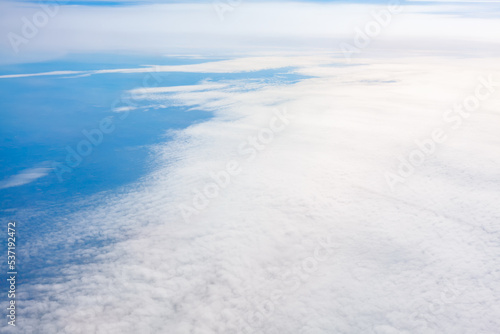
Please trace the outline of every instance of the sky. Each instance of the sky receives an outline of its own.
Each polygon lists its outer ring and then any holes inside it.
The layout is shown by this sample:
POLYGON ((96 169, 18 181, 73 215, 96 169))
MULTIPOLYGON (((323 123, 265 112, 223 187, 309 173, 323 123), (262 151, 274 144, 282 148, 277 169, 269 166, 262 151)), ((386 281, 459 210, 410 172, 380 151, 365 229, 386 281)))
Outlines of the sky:
MULTIPOLYGON (((1 59, 2 63, 23 62, 55 58, 71 53, 92 52, 129 52, 156 54, 233 55, 279 52, 319 52, 338 53, 340 42, 351 42, 356 36, 356 29, 364 29, 377 13, 383 18, 390 5, 384 2, 372 3, 354 2, 270 2, 234 1, 230 2, 163 3, 135 2, 131 5, 111 6, 89 1, 87 6, 50 4, 45 7, 32 3, 4 2, 0 3, 1 59), (33 25, 35 20, 40 27, 33 25), (254 21, 257 16, 259 25, 254 21)), ((464 3, 450 2, 434 3, 401 1, 401 12, 390 13, 387 26, 379 33, 371 48, 379 50, 387 54, 397 49, 412 52, 427 50, 449 51, 470 53, 474 50, 489 50, 498 51, 496 43, 499 37, 499 3, 464 3)))
POLYGON ((0 178, 0 193, 15 208, 3 209, 0 214, 19 221, 18 328, 1 325, 0 333, 145 333, 206 334, 218 333, 369 334, 497 333, 500 323, 499 184, 500 35, 499 3, 407 2, 395 5, 380 1, 343 2, 331 1, 123 2, 71 1, 66 5, 13 2, 0 2, 0 85, 1 153, 16 151, 3 160, 15 161, 0 178), (128 177, 118 182, 110 176, 124 172, 128 177), (60 181, 57 173, 69 170, 60 181))

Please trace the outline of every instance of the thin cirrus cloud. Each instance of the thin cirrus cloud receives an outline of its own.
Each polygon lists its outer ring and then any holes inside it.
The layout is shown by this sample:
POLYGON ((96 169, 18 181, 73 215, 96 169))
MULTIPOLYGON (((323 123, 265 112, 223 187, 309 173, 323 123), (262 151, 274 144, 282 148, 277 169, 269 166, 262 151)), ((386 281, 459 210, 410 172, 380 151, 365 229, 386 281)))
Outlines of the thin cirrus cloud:
MULTIPOLYGON (((314 61, 317 64, 328 64, 332 59, 326 56, 312 58, 303 56, 288 57, 278 56, 268 56, 266 57, 243 57, 239 58, 185 65, 156 65, 142 66, 138 68, 108 69, 89 71, 61 71, 0 75, 0 79, 18 78, 44 76, 58 76, 73 75, 78 76, 83 75, 87 76, 91 75, 129 73, 149 73, 172 72, 203 73, 236 73, 258 71, 272 69, 282 67, 284 59, 291 66, 297 66, 312 65, 314 61)), ((187 88, 161 88, 164 90, 184 90, 187 88)))
POLYGON ((15 187, 21 186, 36 181, 36 180, 45 176, 49 174, 52 168, 42 167, 37 168, 31 168, 23 170, 17 174, 9 177, 6 179, 0 182, 0 189, 15 187))

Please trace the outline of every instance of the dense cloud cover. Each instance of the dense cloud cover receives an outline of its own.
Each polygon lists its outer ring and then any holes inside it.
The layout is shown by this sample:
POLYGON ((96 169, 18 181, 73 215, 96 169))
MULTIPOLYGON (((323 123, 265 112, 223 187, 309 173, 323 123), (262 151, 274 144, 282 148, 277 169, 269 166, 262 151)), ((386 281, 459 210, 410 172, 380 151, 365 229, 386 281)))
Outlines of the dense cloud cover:
MULTIPOLYGON (((157 156, 155 172, 120 194, 97 197, 90 207, 54 223, 53 243, 62 245, 55 258, 67 256, 81 261, 58 268, 58 274, 24 285, 19 297, 21 308, 18 325, 24 332, 51 333, 357 333, 495 333, 499 327, 500 258, 498 194, 500 78, 498 61, 491 59, 418 58, 401 60, 362 59, 346 67, 323 57, 284 58, 277 57, 226 61, 194 66, 200 71, 237 71, 294 66, 294 71, 310 77, 291 83, 250 80, 205 81, 193 86, 138 88, 141 98, 152 104, 181 105, 215 112, 215 118, 172 133, 174 140, 154 148, 157 156), (102 243, 94 246, 81 242, 87 238, 100 239, 102 243)), ((27 250, 34 255, 51 246, 41 239, 27 250)))

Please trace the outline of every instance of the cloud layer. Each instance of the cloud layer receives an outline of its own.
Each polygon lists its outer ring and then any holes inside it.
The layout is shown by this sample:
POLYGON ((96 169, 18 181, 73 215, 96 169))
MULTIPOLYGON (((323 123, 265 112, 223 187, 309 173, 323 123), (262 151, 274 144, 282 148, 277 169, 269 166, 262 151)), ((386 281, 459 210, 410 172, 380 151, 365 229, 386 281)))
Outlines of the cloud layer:
MULTIPOLYGON (((213 83, 202 82, 199 87, 155 88, 143 93, 143 98, 153 104, 173 103, 213 110, 216 118, 174 133, 174 141, 157 147, 157 170, 122 194, 97 198, 91 208, 56 221, 50 243, 41 238, 26 251, 38 255, 50 249, 52 243, 74 262, 57 268, 57 274, 22 286, 19 324, 26 332, 55 333, 369 333, 493 333, 498 329, 499 264, 498 154, 499 88, 460 128, 401 185, 392 192, 383 175, 398 168, 398 158, 414 148, 414 140, 425 137, 434 126, 443 122, 442 114, 473 91, 479 76, 493 75, 500 82, 498 60, 414 58, 409 61, 367 59, 351 67, 312 58, 295 71, 312 77, 293 84, 267 84, 248 90, 244 80, 213 83), (217 184, 213 175, 225 175, 229 162, 237 162, 239 169, 217 192, 206 193, 207 185, 217 184), (280 131, 268 132, 278 111, 288 119, 280 131), (182 217, 182 204, 196 208, 187 221, 182 217), (102 243, 94 247, 87 240, 98 240, 102 243), (208 204, 195 203, 204 197, 208 204)), ((296 60, 281 58, 279 67, 292 66, 296 60)))
MULTIPOLYGON (((363 29, 365 25, 376 17, 384 22, 390 5, 384 4, 317 3, 297 2, 254 2, 222 1, 222 10, 215 5, 221 1, 203 3, 158 4, 134 6, 43 6, 5 2, 0 5, 0 25, 3 62, 18 62, 57 57, 67 53, 90 52, 146 52, 154 54, 174 53, 193 54, 257 54, 263 52, 316 51, 340 53, 339 43, 354 40, 357 29, 363 29)), ((499 24, 498 18, 500 11, 498 4, 437 4, 427 5, 402 2, 401 10, 391 18, 370 48, 387 54, 396 50, 410 52, 421 52, 425 50, 445 50, 464 53, 472 53, 472 43, 475 49, 494 48, 498 53, 499 24)))

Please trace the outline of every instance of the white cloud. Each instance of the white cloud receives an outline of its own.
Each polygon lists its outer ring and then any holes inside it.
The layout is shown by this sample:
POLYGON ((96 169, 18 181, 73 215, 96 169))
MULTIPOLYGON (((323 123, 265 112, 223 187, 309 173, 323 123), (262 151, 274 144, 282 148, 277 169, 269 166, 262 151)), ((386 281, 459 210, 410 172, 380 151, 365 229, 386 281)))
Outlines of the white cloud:
MULTIPOLYGON (((166 53, 183 54, 254 54, 259 52, 294 51, 314 51, 339 52, 339 41, 351 40, 355 35, 355 27, 362 27, 373 18, 371 13, 387 9, 387 5, 332 3, 268 2, 246 2, 225 13, 225 20, 221 21, 211 2, 192 4, 185 3, 106 7, 61 6, 53 16, 34 33, 28 34, 28 38, 17 46, 19 52, 15 53, 7 34, 13 33, 24 37, 22 16, 30 21, 41 9, 37 6, 6 2, 1 5, 0 26, 4 38, 0 40, 4 62, 18 62, 78 52, 145 52, 158 55, 166 53)), ((415 52, 424 49, 451 49, 450 40, 481 43, 480 47, 497 45, 500 32, 498 17, 499 12, 495 5, 409 5, 405 3, 403 12, 394 17, 372 48, 381 48, 386 53, 405 45, 406 52, 415 52)), ((470 53, 470 48, 461 44, 456 51, 470 53)))
POLYGON ((118 107, 113 109, 113 112, 117 112, 118 113, 122 112, 126 112, 138 109, 135 107, 129 106, 125 106, 123 107, 118 107))
POLYGON ((50 72, 33 73, 27 74, 20 74, 4 75, 0 76, 0 78, 18 78, 26 77, 47 76, 55 76, 73 74, 80 74, 85 72, 79 71, 52 71, 50 72))
POLYGON ((8 178, 0 182, 0 189, 15 187, 30 183, 40 178, 46 176, 50 172, 51 168, 30 168, 24 170, 19 173, 8 178))
MULTIPOLYGON (((160 65, 144 66, 137 68, 132 68, 105 70, 83 71, 59 71, 36 73, 0 75, 0 79, 39 76, 48 76, 74 74, 83 75, 107 74, 126 73, 149 73, 174 72, 203 73, 232 73, 249 72, 272 69, 283 67, 284 62, 290 66, 299 66, 327 64, 331 62, 331 57, 323 56, 316 56, 314 57, 308 56, 284 57, 273 56, 275 57, 249 57, 217 61, 186 65, 160 65)), ((205 88, 198 86, 197 90, 216 88, 220 84, 213 84, 216 86, 207 86, 205 88)), ((175 89, 188 90, 190 86, 183 86, 175 89)), ((172 90, 173 88, 162 87, 163 91, 172 90)), ((143 88, 137 90, 145 90, 143 88)))
MULTIPOLYGON (((47 333, 229 333, 252 333, 494 333, 499 326, 497 297, 499 293, 498 192, 498 92, 430 159, 394 195, 385 182, 384 173, 392 169, 398 156, 413 148, 413 140, 427 135, 446 109, 470 94, 479 76, 500 73, 498 59, 365 59, 363 65, 343 67, 314 65, 314 58, 297 71, 316 76, 293 84, 265 85, 253 90, 236 89, 244 81, 227 82, 210 90, 207 83, 185 89, 159 88, 143 96, 151 104, 161 95, 187 106, 201 105, 215 112, 215 118, 174 133, 174 141, 156 147, 157 168, 152 174, 120 195, 96 197, 89 209, 54 222, 50 240, 40 239, 25 250, 35 255, 55 243, 72 258, 83 262, 57 267, 56 277, 25 283, 21 292, 19 328, 47 333), (231 159, 240 162, 241 172, 186 225, 177 205, 193 201, 193 191, 213 182, 209 173, 222 171, 231 159), (250 161, 237 147, 267 126, 276 109, 287 108, 291 123, 250 161), (84 247, 88 238, 102 240, 103 246, 84 247)), ((295 61, 283 58, 279 66, 288 66, 295 61)))

